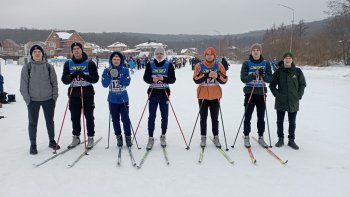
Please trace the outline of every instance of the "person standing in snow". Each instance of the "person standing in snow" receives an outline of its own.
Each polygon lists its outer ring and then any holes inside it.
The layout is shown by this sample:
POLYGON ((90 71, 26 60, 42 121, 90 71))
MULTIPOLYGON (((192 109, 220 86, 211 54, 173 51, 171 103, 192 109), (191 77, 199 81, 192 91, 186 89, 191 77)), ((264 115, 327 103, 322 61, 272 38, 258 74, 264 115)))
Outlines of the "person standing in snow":
POLYGON ((249 135, 251 131, 251 119, 256 105, 257 110, 257 126, 259 138, 258 141, 261 146, 267 148, 268 146, 264 140, 263 135, 265 131, 265 123, 264 118, 265 116, 266 104, 265 100, 267 91, 266 84, 272 82, 272 74, 271 67, 270 63, 263 58, 262 53, 262 48, 261 44, 256 43, 251 46, 249 59, 242 64, 240 77, 242 82, 246 84, 243 90, 245 95, 244 104, 245 108, 244 117, 244 143, 245 147, 251 148, 249 135))
POLYGON ((44 114, 47 130, 49 138, 49 147, 54 149, 61 149, 54 139, 55 135, 54 130, 54 112, 56 103, 58 96, 58 89, 57 76, 54 67, 45 60, 44 55, 44 51, 42 47, 38 45, 33 45, 30 50, 31 60, 30 62, 23 66, 21 73, 20 90, 22 96, 27 106, 29 123, 28 127, 30 143, 31 143, 30 150, 30 154, 38 154, 37 147, 36 139, 37 133, 37 127, 40 108, 42 106, 44 114))
POLYGON ((112 118, 113 126, 117 140, 117 147, 123 147, 123 141, 121 133, 120 116, 123 123, 125 138, 127 147, 132 147, 131 132, 131 125, 129 115, 129 99, 126 87, 129 86, 131 80, 130 78, 129 69, 124 66, 124 57, 119 51, 115 51, 110 55, 109 62, 110 66, 103 71, 102 78, 102 84, 104 88, 109 87, 109 92, 108 97, 109 107, 110 113, 112 118))
POLYGON ((206 146, 207 124, 208 109, 210 109, 210 112, 212 124, 212 131, 214 138, 214 143, 216 147, 221 148, 221 145, 219 139, 219 123, 218 119, 220 106, 220 100, 222 97, 222 90, 219 84, 225 84, 229 78, 226 75, 226 71, 223 65, 215 61, 216 55, 216 50, 212 47, 208 47, 204 52, 204 62, 196 64, 193 77, 194 82, 199 85, 197 89, 197 96, 199 105, 200 113, 201 142, 200 144, 201 148, 206 146))
POLYGON ((155 59, 147 64, 143 78, 146 83, 151 84, 147 92, 149 96, 149 107, 148 130, 149 138, 148 143, 146 147, 147 150, 151 150, 154 143, 153 132, 154 134, 156 113, 158 105, 160 109, 161 115, 161 125, 162 133, 160 137, 161 146, 166 147, 166 135, 168 123, 169 105, 168 97, 170 96, 170 89, 169 84, 175 83, 176 79, 175 74, 175 70, 173 64, 166 60, 166 56, 165 49, 161 47, 155 49, 154 55, 155 59))
POLYGON ((68 89, 69 103, 69 107, 71 114, 71 116, 73 131, 72 130, 73 138, 72 142, 67 148, 72 148, 80 144, 81 125, 82 97, 83 95, 84 116, 85 114, 86 122, 88 139, 87 148, 91 149, 93 147, 95 130, 94 129, 94 116, 93 114, 95 106, 94 101, 94 96, 95 92, 92 84, 98 82, 99 77, 96 64, 91 60, 89 60, 87 55, 83 50, 83 46, 78 42, 74 42, 71 46, 71 50, 73 55, 72 59, 65 62, 61 79, 63 83, 70 86, 68 89))
POLYGON ((269 86, 270 89, 275 98, 275 107, 277 114, 277 134, 279 139, 275 146, 280 147, 284 145, 284 140, 283 125, 285 114, 285 112, 288 112, 289 127, 288 144, 292 149, 298 150, 299 148, 295 141, 296 118, 299 107, 299 100, 301 100, 306 86, 306 81, 303 73, 301 69, 295 66, 293 59, 294 57, 293 53, 289 52, 285 52, 283 55, 283 60, 278 63, 279 67, 273 75, 273 79, 269 86))

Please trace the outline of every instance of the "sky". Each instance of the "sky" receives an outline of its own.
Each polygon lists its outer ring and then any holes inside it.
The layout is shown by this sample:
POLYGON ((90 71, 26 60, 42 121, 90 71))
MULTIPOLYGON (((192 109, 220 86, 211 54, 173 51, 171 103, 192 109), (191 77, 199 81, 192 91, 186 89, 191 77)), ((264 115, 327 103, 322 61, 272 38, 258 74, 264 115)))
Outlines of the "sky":
POLYGON ((308 22, 325 19, 329 16, 323 12, 327 10, 327 0, 217 0, 213 1, 203 0, 178 0, 174 1, 158 0, 132 0, 122 1, 100 0, 96 1, 76 0, 37 0, 33 1, 21 0, 1 0, 0 7, 0 28, 18 28, 22 27, 44 29, 63 29, 76 30, 80 32, 126 32, 145 33, 168 34, 197 34, 220 35, 243 33, 256 30, 264 30, 269 28, 274 24, 278 25, 282 23, 291 24, 293 16, 293 11, 280 5, 284 5, 294 9, 295 19, 295 23, 302 19, 308 22))

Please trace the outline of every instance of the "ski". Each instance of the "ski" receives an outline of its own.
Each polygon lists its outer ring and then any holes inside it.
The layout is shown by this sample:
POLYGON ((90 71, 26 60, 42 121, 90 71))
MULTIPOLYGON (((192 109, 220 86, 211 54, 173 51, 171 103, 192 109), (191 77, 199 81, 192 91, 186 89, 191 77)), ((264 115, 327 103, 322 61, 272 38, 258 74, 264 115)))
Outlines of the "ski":
MULTIPOLYGON (((232 160, 231 159, 222 148, 220 148, 216 147, 219 151, 226 159, 230 164, 234 164, 234 161, 232 160)), ((211 136, 209 137, 212 142, 214 143, 213 139, 211 136)))
MULTIPOLYGON (((270 148, 266 148, 261 146, 262 148, 266 149, 266 151, 276 159, 282 164, 286 164, 288 161, 289 160, 284 161, 273 152, 270 148)), ((255 141, 258 143, 258 141, 253 135, 252 137, 254 140, 255 141)))
POLYGON ((163 151, 163 153, 165 160, 166 164, 168 165, 171 163, 169 161, 167 152, 165 147, 162 147, 163 151))
MULTIPOLYGON (((72 162, 74 163, 69 164, 68 167, 73 167, 76 163, 80 161, 80 159, 84 157, 86 154, 87 156, 87 152, 93 149, 86 149, 88 150, 84 150, 84 152, 74 161, 72 162)), ((96 142, 95 140, 93 147, 95 147, 98 142, 103 138, 101 136, 96 142)))
POLYGON ((201 147, 201 149, 199 157, 198 163, 202 163, 204 155, 204 151, 205 147, 201 147))
POLYGON ((131 159, 132 166, 136 166, 136 163, 131 150, 131 147, 128 147, 128 151, 131 159))
POLYGON ((251 148, 247 148, 250 158, 253 164, 256 164, 257 160, 255 158, 252 152, 251 148))
MULTIPOLYGON (((58 153, 57 153, 43 161, 37 164, 32 164, 35 166, 33 167, 38 167, 46 163, 51 160, 52 160, 57 157, 64 154, 69 151, 75 148, 75 147, 71 148, 67 148, 64 150, 58 153)), ((85 143, 85 141, 84 141, 79 144, 81 144, 85 143)))
POLYGON ((141 160, 138 166, 136 167, 139 169, 140 169, 147 158, 148 154, 149 154, 150 150, 146 150, 146 151, 141 160))
POLYGON ((118 167, 121 163, 121 153, 122 147, 117 148, 119 149, 118 152, 118 156, 117 163, 118 167))

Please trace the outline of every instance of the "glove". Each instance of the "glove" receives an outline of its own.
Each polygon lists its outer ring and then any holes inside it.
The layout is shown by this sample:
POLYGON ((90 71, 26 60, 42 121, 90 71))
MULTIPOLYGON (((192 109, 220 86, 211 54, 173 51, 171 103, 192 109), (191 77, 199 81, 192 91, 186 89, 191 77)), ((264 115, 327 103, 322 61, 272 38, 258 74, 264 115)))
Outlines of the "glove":
POLYGON ((265 77, 265 73, 263 69, 259 69, 258 72, 259 70, 259 74, 261 77, 265 77))
POLYGON ((265 73, 263 69, 259 69, 259 75, 264 75, 265 73))
POLYGON ((73 79, 77 77, 78 75, 78 71, 71 73, 69 76, 70 79, 73 79))
POLYGON ((81 78, 85 79, 86 77, 85 73, 81 71, 77 71, 77 75, 81 78))
POLYGON ((117 69, 110 69, 109 73, 111 77, 118 77, 119 75, 119 73, 117 69))

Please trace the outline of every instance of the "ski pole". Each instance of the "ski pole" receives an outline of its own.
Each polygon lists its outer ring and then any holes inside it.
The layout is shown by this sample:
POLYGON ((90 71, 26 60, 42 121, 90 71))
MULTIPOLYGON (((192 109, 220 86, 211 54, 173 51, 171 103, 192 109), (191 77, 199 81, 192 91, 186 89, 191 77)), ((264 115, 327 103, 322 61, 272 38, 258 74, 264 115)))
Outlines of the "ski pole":
POLYGON ((220 99, 218 99, 219 105, 219 107, 221 119, 223 129, 224 139, 225 139, 226 151, 229 151, 227 144, 226 136, 224 126, 222 113, 220 99))
POLYGON ((266 97, 264 89, 265 83, 262 77, 261 78, 262 83, 263 87, 262 89, 263 91, 263 95, 265 107, 265 111, 267 120, 267 124, 269 137, 270 146, 268 147, 272 148, 271 142, 270 131, 269 126, 268 115, 267 110, 266 97))
POLYGON ((83 124, 84 138, 85 153, 87 156, 87 150, 88 152, 86 142, 87 141, 86 139, 86 135, 85 120, 85 116, 84 111, 85 113, 84 106, 84 101, 83 88, 81 84, 80 88, 81 86, 80 90, 81 88, 81 94, 82 110, 82 120, 83 124))
POLYGON ((149 103, 149 100, 153 90, 153 87, 152 87, 147 99, 147 100, 142 113, 139 121, 135 132, 132 140, 133 143, 133 141, 136 137, 137 132, 140 125, 140 123, 142 119, 146 108, 148 103, 149 103))
POLYGON ((109 110, 108 108, 109 113, 109 117, 108 132, 108 141, 107 139, 108 143, 107 141, 107 147, 105 147, 105 149, 109 149, 110 139, 110 132, 111 118, 111 112, 110 111, 111 105, 109 101, 109 110))
MULTIPOLYGON (((128 119, 130 123, 130 126, 134 136, 135 136, 135 142, 138 149, 141 149, 138 144, 135 134, 135 132, 133 128, 129 114, 128 112, 127 116, 128 114, 128 119)), ((124 97, 121 97, 125 108, 127 109, 127 107, 123 98, 124 97)))
POLYGON ((190 139, 188 146, 186 149, 189 150, 190 149, 190 145, 192 140, 195 129, 197 124, 200 113, 201 110, 204 102, 204 99, 202 99, 199 109, 196 119, 193 129, 190 139))
POLYGON ((72 93, 73 87, 71 87, 69 94, 69 96, 66 106, 63 118, 61 125, 60 130, 57 141, 54 152, 52 153, 56 154, 57 153, 57 149, 61 135, 63 127, 65 120, 66 115, 70 100, 71 95, 72 93))
POLYGON ((253 87, 248 100, 247 103, 246 107, 245 108, 244 113, 241 120, 236 136, 233 144, 231 147, 234 148, 239 132, 245 116, 246 112, 251 100, 253 92, 254 92, 255 87, 257 79, 255 79, 254 82, 253 87))
POLYGON ((189 147, 186 141, 184 134, 180 125, 177 117, 172 104, 169 97, 168 93, 166 91, 165 86, 163 83, 163 87, 166 95, 170 104, 172 110, 175 117, 180 130, 183 138, 185 142, 186 146, 186 148, 189 147))

